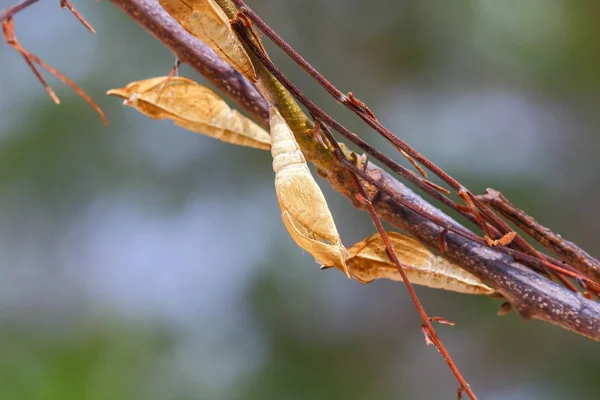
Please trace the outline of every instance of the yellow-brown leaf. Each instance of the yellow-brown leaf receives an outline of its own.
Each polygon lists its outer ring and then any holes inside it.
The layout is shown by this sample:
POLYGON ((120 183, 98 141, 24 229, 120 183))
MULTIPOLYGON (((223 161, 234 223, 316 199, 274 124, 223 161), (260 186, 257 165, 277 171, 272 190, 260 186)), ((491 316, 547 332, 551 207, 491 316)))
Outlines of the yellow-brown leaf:
MULTIPOLYGON (((387 232, 395 252, 411 283, 428 287, 470 294, 491 294, 495 291, 483 283, 477 277, 440 257, 436 256, 419 242, 409 237, 396 232, 387 232)), ((350 256, 346 261, 351 276, 363 283, 368 283, 376 279, 383 278, 402 282, 402 278, 396 266, 387 255, 385 245, 380 235, 376 233, 348 249, 350 256)))
POLYGON ((139 111, 153 119, 171 119, 177 125, 189 130, 199 133, 230 143, 266 150, 270 149, 270 134, 250 120, 228 106, 226 102, 211 90, 189 79, 181 77, 172 77, 165 83, 166 77, 158 77, 131 83, 123 88, 110 90, 106 94, 118 96, 125 99, 124 103, 135 108, 139 111))
POLYGON ((231 28, 227 16, 214 0, 159 0, 160 5, 178 22, 189 32, 207 45, 224 61, 228 63, 252 82, 257 82, 256 72, 248 55, 231 28))

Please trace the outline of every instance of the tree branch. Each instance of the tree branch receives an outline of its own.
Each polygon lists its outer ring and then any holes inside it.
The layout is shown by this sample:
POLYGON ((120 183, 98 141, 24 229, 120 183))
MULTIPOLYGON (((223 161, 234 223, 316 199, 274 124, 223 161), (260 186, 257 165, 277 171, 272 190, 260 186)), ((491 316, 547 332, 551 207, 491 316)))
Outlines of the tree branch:
MULTIPOLYGON (((507 255, 453 232, 449 231, 394 199, 401 198, 428 214, 436 217, 459 229, 464 229, 452 219, 428 203, 380 168, 369 162, 366 172, 373 182, 386 189, 386 193, 377 192, 372 185, 365 185, 370 198, 375 198, 374 205, 379 215, 387 221, 418 239, 431 249, 440 251, 440 237, 445 237, 446 247, 443 256, 474 274, 501 293, 519 312, 523 317, 544 320, 593 339, 600 341, 600 305, 566 289, 546 279, 507 255)), ((267 106, 255 88, 199 41, 190 35, 164 11, 157 2, 149 0, 111 0, 173 51, 179 59, 187 63, 208 79, 262 124, 266 126, 267 106)), ((354 202, 355 206, 361 207, 353 196, 357 189, 350 173, 334 156, 330 150, 324 149, 314 136, 306 133, 311 126, 310 121, 288 121, 308 159, 318 166, 332 186, 354 202)))

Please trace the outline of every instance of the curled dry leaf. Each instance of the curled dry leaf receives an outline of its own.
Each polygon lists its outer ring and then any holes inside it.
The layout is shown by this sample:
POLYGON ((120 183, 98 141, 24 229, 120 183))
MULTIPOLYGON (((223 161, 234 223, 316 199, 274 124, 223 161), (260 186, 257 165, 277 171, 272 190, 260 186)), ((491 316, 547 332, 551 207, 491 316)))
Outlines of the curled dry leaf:
POLYGON ((211 90, 189 79, 181 77, 158 77, 131 83, 123 88, 110 90, 106 94, 118 96, 125 99, 124 103, 135 108, 139 111, 153 119, 172 119, 175 124, 189 130, 199 133, 230 143, 266 150, 270 149, 270 134, 250 120, 228 106, 226 102, 211 90))
POLYGON ((275 185, 278 202, 281 210, 283 223, 297 245, 311 254, 318 263, 336 267, 350 277, 345 261, 348 253, 342 244, 333 219, 324 196, 311 173, 290 128, 274 106, 269 108, 272 144, 273 168, 276 174, 275 185))
MULTIPOLYGON (((446 290, 470 294, 491 294, 495 291, 483 283, 475 276, 439 256, 436 256, 418 241, 396 232, 387 232, 395 252, 411 283, 446 290)), ((388 258, 385 245, 380 235, 376 233, 348 249, 351 257, 346 260, 351 276, 362 283, 368 283, 376 279, 383 278, 399 281, 403 280, 395 264, 388 258)))
POLYGON ((253 83, 257 81, 256 72, 247 53, 231 28, 227 16, 214 0, 159 0, 160 5, 178 22, 190 33, 210 47, 221 59, 229 64, 253 83))

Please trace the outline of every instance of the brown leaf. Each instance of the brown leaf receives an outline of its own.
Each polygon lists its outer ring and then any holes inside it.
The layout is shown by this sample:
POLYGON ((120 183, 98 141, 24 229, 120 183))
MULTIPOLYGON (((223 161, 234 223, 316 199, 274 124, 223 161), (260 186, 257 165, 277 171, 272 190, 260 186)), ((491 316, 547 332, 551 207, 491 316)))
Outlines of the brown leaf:
POLYGON ((230 143, 266 150, 270 149, 270 134, 250 120, 228 106, 226 102, 211 90, 189 79, 181 77, 171 77, 167 82, 167 77, 158 77, 131 83, 123 88, 110 90, 106 94, 118 96, 125 99, 124 104, 131 106, 153 119, 172 119, 175 124, 189 130, 199 133, 230 143))
POLYGON ((270 107, 270 120, 272 143, 273 168, 276 174, 275 185, 278 202, 281 210, 283 223, 297 245, 310 253, 318 263, 336 267, 349 276, 345 260, 349 254, 342 244, 333 219, 324 196, 311 174, 304 157, 289 127, 276 108, 270 107))
POLYGON ((214 0, 159 0, 160 5, 178 22, 190 33, 210 47, 222 60, 228 63, 252 82, 257 82, 257 74, 247 53, 231 28, 229 21, 226 15, 214 0))
MULTIPOLYGON (((491 294, 495 291, 483 283, 475 276, 441 257, 436 256, 419 242, 409 237, 396 232, 387 232, 395 252, 411 283, 428 287, 470 294, 491 294)), ((376 233, 348 249, 351 257, 346 260, 351 276, 363 283, 368 283, 376 279, 383 278, 402 282, 402 277, 396 266, 387 256, 385 245, 380 235, 376 233)))

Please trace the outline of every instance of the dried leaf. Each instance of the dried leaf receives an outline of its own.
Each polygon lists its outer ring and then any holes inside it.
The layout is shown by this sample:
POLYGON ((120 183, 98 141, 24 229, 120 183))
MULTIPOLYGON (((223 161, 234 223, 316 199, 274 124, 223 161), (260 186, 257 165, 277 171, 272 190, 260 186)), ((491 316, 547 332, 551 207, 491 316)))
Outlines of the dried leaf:
MULTIPOLYGON (((474 294, 491 294, 495 291, 480 281, 477 277, 440 257, 436 256, 418 241, 396 232, 387 232, 396 254, 406 273, 411 283, 441 289, 463 293, 474 294)), ((378 232, 348 249, 351 257, 346 260, 351 276, 363 283, 368 283, 376 279, 383 278, 399 281, 403 280, 396 266, 387 256, 385 245, 378 232)))
POLYGON ((190 33, 210 47, 222 60, 228 63, 252 82, 257 82, 257 76, 250 58, 230 26, 227 16, 214 0, 159 0, 160 5, 178 22, 190 33))
POLYGON ((124 104, 131 106, 153 119, 172 119, 175 124, 189 130, 199 133, 230 143, 266 150, 270 149, 270 134, 250 120, 231 108, 213 91, 189 79, 181 77, 171 77, 167 82, 166 77, 158 77, 131 83, 123 88, 110 90, 106 94, 120 96, 125 99, 124 104))
POLYGON ((276 174, 275 185, 278 202, 281 210, 283 223, 297 245, 310 253, 318 263, 336 267, 349 276, 345 260, 349 254, 342 244, 333 219, 324 196, 311 174, 304 157, 290 129, 275 107, 269 107, 272 144, 273 168, 276 174))

